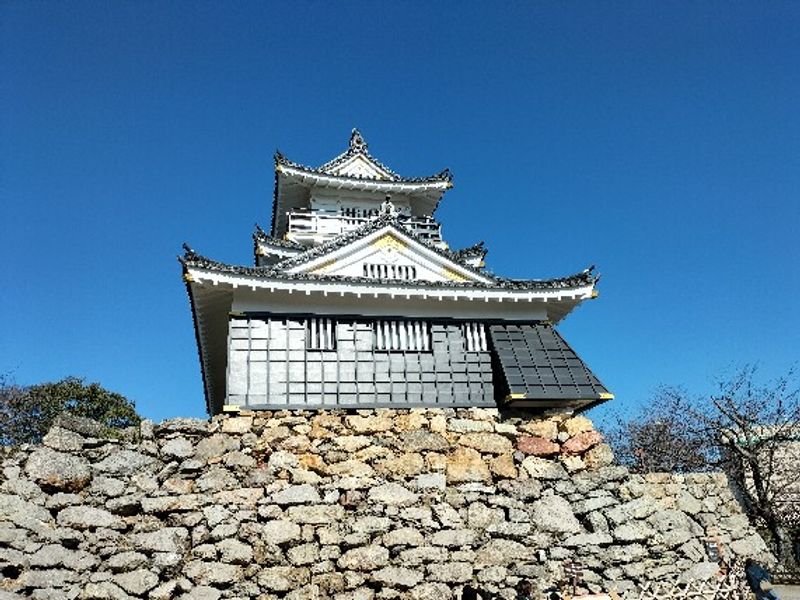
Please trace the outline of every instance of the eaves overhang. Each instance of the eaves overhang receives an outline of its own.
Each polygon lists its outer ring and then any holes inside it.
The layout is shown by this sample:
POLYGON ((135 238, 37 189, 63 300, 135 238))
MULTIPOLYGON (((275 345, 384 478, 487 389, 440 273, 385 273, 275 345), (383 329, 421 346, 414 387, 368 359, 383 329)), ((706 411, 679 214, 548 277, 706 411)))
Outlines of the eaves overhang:
POLYGON ((208 286, 197 282, 188 268, 184 264, 183 277, 189 298, 202 377, 207 413, 211 415, 219 413, 226 397, 227 341, 228 316, 233 302, 233 291, 227 286, 208 286))
POLYGON ((310 296, 321 297, 347 297, 356 302, 372 298, 388 300, 401 299, 428 302, 467 302, 475 307, 484 306, 493 311, 499 305, 528 303, 538 305, 546 311, 549 320, 555 323, 560 321, 585 300, 595 297, 593 284, 569 288, 545 289, 511 289, 453 282, 422 282, 410 285, 400 280, 375 280, 364 278, 329 277, 308 275, 294 278, 220 271, 187 265, 187 272, 195 283, 211 290, 234 290, 241 288, 268 295, 277 292, 295 295, 299 298, 310 296))
POLYGON ((430 177, 411 179, 376 179, 336 175, 326 173, 288 161, 280 155, 276 155, 275 166, 275 187, 273 203, 271 234, 280 238, 285 232, 285 222, 279 215, 307 206, 312 188, 324 188, 332 190, 345 190, 353 192, 362 192, 382 196, 400 194, 408 196, 416 207, 416 213, 433 216, 445 192, 453 186, 452 176, 447 170, 430 177))

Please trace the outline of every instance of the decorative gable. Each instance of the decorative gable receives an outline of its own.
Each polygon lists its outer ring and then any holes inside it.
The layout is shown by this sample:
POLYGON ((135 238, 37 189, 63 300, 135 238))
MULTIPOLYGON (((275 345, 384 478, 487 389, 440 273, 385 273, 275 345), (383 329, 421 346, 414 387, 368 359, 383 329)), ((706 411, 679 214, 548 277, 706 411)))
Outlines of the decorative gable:
POLYGON ((312 258, 308 261, 286 268, 287 273, 297 274, 306 273, 310 274, 383 280, 393 280, 443 282, 449 281, 462 282, 489 283, 491 279, 475 272, 425 245, 391 225, 387 225, 379 230, 312 258))
POLYGON ((363 154, 359 153, 347 159, 328 172, 333 175, 368 179, 387 180, 391 179, 390 174, 376 163, 363 154))

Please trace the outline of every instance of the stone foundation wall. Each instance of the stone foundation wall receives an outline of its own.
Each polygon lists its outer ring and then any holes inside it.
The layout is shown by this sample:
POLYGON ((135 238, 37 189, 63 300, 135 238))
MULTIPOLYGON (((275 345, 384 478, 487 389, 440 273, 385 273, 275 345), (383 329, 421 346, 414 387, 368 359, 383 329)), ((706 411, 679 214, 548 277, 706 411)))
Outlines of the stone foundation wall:
POLYGON ((562 561, 569 559, 583 563, 586 588, 595 591, 663 578, 712 576, 718 566, 708 562, 704 542, 712 537, 732 556, 763 556, 765 545, 748 523, 722 475, 635 476, 613 462, 610 450, 584 416, 531 421, 501 417, 491 409, 421 409, 345 412, 264 412, 204 420, 176 419, 110 438, 94 423, 63 418, 41 445, 4 452, 0 479, 0 600, 15 597, 105 599, 345 599, 402 598, 448 600, 469 582, 509 599, 519 578, 529 578, 540 589, 562 580, 562 561))

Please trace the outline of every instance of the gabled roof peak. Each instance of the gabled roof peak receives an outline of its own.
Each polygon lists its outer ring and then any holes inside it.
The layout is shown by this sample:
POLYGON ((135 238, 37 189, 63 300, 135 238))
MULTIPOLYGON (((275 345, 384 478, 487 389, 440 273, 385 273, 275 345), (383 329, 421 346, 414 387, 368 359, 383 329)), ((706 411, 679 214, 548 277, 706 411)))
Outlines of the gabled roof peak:
POLYGON ((292 161, 279 150, 275 152, 274 157, 276 169, 282 166, 297 169, 306 173, 332 176, 347 179, 381 182, 410 183, 445 183, 448 187, 452 187, 453 176, 449 169, 445 169, 438 173, 427 177, 403 177, 371 155, 368 150, 368 144, 359 129, 352 128, 347 150, 318 167, 311 167, 292 161))

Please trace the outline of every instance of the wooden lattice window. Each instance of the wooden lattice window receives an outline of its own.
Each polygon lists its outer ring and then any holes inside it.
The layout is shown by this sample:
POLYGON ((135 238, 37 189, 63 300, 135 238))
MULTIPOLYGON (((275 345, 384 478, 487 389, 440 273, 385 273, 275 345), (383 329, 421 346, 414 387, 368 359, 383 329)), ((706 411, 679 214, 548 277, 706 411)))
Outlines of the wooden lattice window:
POLYGON ((334 350, 336 347, 336 331, 335 322, 328 318, 310 318, 306 320, 306 348, 310 350, 334 350))
POLYGON ((465 342, 465 350, 468 352, 486 352, 488 348, 487 340, 484 323, 469 322, 462 325, 462 332, 465 342))
POLYGON ((383 279, 416 280, 417 271, 415 266, 407 265, 377 264, 371 263, 365 263, 363 266, 363 276, 368 278, 383 279))
POLYGON ((375 349, 382 351, 429 351, 431 347, 430 340, 430 330, 429 323, 422 321, 379 320, 375 323, 374 332, 375 349))

